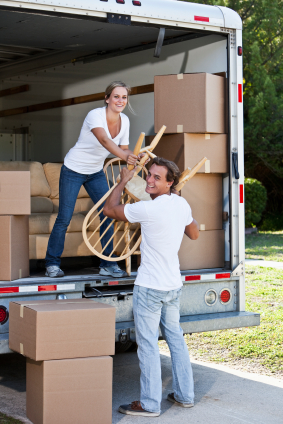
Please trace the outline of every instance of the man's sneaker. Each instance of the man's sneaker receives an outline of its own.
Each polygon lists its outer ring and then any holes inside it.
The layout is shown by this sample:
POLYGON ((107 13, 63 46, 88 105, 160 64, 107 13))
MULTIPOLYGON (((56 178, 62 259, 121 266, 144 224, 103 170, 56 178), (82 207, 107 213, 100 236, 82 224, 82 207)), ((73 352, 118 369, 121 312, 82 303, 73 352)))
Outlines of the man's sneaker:
POLYGON ((64 272, 61 270, 59 266, 55 265, 51 266, 46 267, 46 271, 45 276, 52 278, 57 278, 62 277, 64 276, 64 272))
POLYGON ((168 393, 167 400, 168 400, 173 403, 179 406, 187 408, 193 407, 195 405, 192 403, 183 403, 176 400, 174 396, 174 393, 170 393, 169 395, 168 393))
POLYGON ((120 268, 117 264, 114 265, 109 267, 101 268, 100 267, 99 275, 104 276, 111 276, 115 278, 127 277, 127 273, 120 268))
POLYGON ((160 412, 150 412, 143 409, 140 403, 140 401, 135 401, 128 405, 121 405, 118 410, 121 413, 129 415, 153 417, 158 417, 160 414, 160 412))

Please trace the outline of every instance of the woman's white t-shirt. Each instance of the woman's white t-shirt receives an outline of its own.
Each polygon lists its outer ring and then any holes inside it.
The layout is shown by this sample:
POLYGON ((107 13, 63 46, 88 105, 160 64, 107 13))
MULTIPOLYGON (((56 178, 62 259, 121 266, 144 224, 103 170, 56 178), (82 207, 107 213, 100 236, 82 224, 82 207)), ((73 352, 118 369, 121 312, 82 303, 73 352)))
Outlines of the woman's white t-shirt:
POLYGON ((135 282, 136 285, 163 291, 168 291, 180 288, 182 284, 178 254, 186 226, 191 224, 193 220, 191 208, 185 199, 175 194, 168 195, 164 194, 151 201, 142 201, 135 203, 125 205, 124 212, 127 219, 130 223, 140 223, 141 227, 142 241, 140 246, 141 256, 141 262, 135 282))
POLYGON ((119 133, 113 140, 108 128, 106 117, 106 107, 92 109, 88 114, 85 119, 77 142, 73 148, 71 148, 65 157, 64 161, 64 165, 68 168, 78 173, 85 174, 92 174, 100 171, 103 167, 105 159, 109 155, 109 151, 101 144, 91 131, 94 128, 103 128, 106 132, 107 136, 117 145, 129 145, 129 118, 124 114, 120 112, 121 120, 121 128, 119 133))

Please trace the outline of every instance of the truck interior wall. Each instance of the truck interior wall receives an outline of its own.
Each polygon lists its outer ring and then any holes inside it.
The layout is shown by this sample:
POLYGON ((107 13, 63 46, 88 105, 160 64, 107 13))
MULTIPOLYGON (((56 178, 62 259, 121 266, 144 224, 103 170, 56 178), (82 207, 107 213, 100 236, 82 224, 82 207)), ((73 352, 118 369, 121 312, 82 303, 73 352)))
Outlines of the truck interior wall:
MULTIPOLYGON (((226 37, 219 35, 208 35, 208 36, 163 47, 159 59, 153 58, 153 49, 86 64, 81 62, 50 68, 8 79, 1 80, 1 89, 8 88, 24 84, 30 84, 30 90, 26 92, 1 98, 0 103, 0 109, 2 110, 84 95, 102 92, 112 80, 122 80, 133 86, 152 84, 156 75, 199 72, 219 73, 227 70, 227 62, 226 37)), ((29 127, 32 143, 31 160, 42 162, 58 162, 63 161, 65 154, 76 143, 85 116, 91 109, 103 106, 103 102, 99 101, 55 109, 12 116, 0 119, 0 130, 13 131, 22 127, 29 127)), ((130 118, 131 125, 130 140, 130 146, 133 147, 141 131, 149 135, 154 133, 154 98, 153 93, 131 96, 131 104, 137 115, 132 115, 128 110, 124 111, 130 118)), ((170 98, 167 105, 170 107, 170 98)))

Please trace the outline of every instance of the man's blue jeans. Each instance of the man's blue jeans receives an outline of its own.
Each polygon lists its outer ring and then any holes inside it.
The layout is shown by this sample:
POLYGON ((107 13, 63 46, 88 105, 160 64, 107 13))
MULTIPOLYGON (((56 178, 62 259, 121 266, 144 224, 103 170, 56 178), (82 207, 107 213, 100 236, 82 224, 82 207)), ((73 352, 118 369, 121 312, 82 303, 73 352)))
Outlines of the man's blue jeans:
POLYGON ((161 291, 135 285, 134 289, 133 298, 133 308, 139 361, 141 373, 140 380, 140 398, 141 406, 146 410, 152 412, 160 412, 160 406, 162 395, 162 389, 160 357, 158 345, 158 338, 159 334, 158 327, 160 326, 163 337, 167 342, 171 353, 173 381, 173 390, 175 399, 180 402, 185 403, 194 403, 194 387, 192 370, 187 346, 184 340, 183 331, 180 326, 179 301, 181 293, 181 289, 166 291, 161 291))
MULTIPOLYGON (((60 266, 61 260, 60 258, 64 250, 65 236, 68 226, 71 220, 80 188, 83 184, 93 202, 96 203, 100 200, 109 189, 104 172, 102 170, 96 173, 88 175, 77 173, 63 165, 61 169, 59 187, 59 212, 50 236, 45 261, 46 259, 46 266, 56 265, 60 266)), ((102 248, 107 243, 109 239, 113 234, 113 227, 112 225, 101 240, 102 248)), ((108 261, 101 259, 100 264, 101 268, 111 266, 116 264, 116 262, 108 261)), ((100 235, 104 232, 112 220, 108 218, 100 227, 100 235)), ((113 240, 108 245, 104 252, 105 256, 109 255, 113 249, 113 240)), ((102 220, 106 217, 101 212, 100 216, 100 220, 102 220)))

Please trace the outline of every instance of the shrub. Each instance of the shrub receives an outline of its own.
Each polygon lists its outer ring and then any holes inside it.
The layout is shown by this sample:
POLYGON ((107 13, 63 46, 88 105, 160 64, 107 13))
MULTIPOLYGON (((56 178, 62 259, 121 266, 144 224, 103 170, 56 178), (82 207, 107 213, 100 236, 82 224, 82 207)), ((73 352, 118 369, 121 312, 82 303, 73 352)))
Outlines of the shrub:
POLYGON ((258 180, 250 178, 245 178, 245 217, 246 225, 245 223, 246 228, 251 227, 258 223, 261 219, 262 214, 265 208, 267 199, 267 193, 265 188, 258 180))
POLYGON ((283 230, 283 216, 280 212, 275 213, 269 212, 265 214, 264 215, 262 219, 262 223, 260 226, 260 230, 265 231, 279 231, 283 230))

